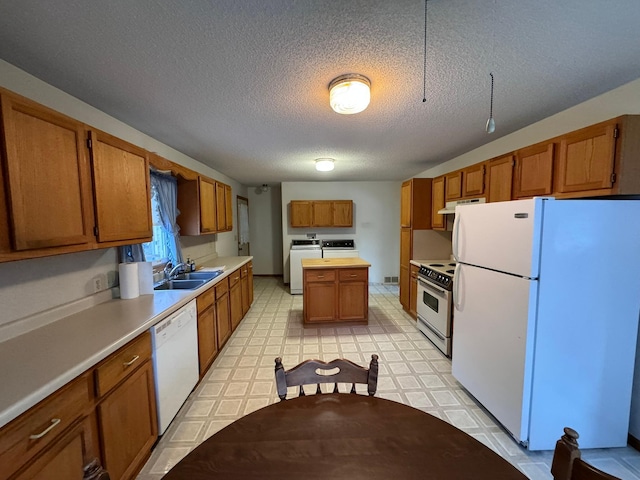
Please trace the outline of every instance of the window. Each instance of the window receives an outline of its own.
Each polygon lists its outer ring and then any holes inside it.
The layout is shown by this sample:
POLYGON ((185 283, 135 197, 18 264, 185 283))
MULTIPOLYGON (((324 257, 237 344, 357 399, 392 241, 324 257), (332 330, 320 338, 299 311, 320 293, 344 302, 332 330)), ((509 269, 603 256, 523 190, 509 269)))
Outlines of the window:
POLYGON ((154 266, 166 263, 170 261, 175 265, 177 262, 173 239, 171 233, 167 231, 162 222, 160 212, 157 186, 152 182, 151 189, 151 204, 153 228, 153 237, 151 242, 142 244, 146 260, 152 262, 154 266))

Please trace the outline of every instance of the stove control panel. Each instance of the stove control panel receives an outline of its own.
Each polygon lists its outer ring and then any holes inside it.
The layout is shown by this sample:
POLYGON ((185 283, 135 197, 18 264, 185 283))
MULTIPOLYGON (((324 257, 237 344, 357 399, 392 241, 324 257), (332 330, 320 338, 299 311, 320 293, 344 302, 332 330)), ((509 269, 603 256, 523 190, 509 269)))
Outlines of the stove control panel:
POLYGON ((453 277, 447 274, 441 273, 427 266, 421 266, 418 272, 419 276, 428 281, 446 289, 447 290, 452 290, 453 282, 453 277))

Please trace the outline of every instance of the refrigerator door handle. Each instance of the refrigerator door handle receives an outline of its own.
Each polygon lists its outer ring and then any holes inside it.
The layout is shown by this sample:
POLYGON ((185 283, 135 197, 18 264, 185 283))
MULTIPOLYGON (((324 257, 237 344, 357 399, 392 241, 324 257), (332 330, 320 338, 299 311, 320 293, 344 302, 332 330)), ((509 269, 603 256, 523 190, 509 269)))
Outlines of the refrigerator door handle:
POLYGON ((453 230, 452 237, 452 253, 454 258, 456 262, 459 262, 458 247, 459 224, 460 220, 458 213, 454 218, 453 230))
POLYGON ((458 302, 459 296, 459 285, 461 277, 460 278, 460 271, 461 265, 462 264, 458 263, 455 268, 454 275, 455 280, 454 283, 453 296, 453 300, 454 308, 459 310, 459 307, 460 303, 458 302))

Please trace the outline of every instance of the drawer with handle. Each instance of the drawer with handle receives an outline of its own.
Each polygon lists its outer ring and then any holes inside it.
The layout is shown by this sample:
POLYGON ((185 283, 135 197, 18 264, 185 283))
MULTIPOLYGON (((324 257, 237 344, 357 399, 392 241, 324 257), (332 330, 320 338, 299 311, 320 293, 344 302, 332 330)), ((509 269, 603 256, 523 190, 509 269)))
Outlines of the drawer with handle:
POLYGON ((145 332, 113 354, 103 363, 98 366, 95 370, 96 380, 96 388, 99 397, 103 396, 147 360, 151 358, 151 338, 149 332, 145 332))
POLYGON ((306 269, 304 272, 306 282, 328 282, 335 281, 335 270, 323 269, 306 269))
POLYGON ((82 417, 91 405, 91 386, 88 375, 82 375, 35 406, 11 422, 0 430, 0 478, 8 478, 16 469, 25 464, 32 458, 57 439, 75 422, 82 417))
POLYGON ((341 269, 339 272, 339 279, 341 282, 348 281, 368 281, 368 273, 367 269, 341 269))
POLYGON ((232 287, 240 281, 241 275, 240 269, 238 269, 231 273, 229 277, 229 284, 230 288, 232 287))

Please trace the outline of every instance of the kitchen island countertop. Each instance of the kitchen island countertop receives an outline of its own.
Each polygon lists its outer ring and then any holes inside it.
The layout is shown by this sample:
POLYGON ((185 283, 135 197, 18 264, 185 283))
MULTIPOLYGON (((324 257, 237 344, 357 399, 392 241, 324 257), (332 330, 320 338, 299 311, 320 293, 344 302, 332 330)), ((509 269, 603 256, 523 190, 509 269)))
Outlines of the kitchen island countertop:
POLYGON ((0 428, 54 392, 98 363, 161 320, 189 302, 253 258, 249 256, 237 257, 220 257, 205 263, 204 267, 225 266, 224 274, 194 290, 156 290, 153 295, 142 295, 136 298, 125 300, 115 298, 60 319, 0 343, 0 363, 3 367, 0 372, 0 428))
POLYGON ((357 257, 346 257, 344 258, 307 258, 301 259, 303 269, 312 268, 362 268, 372 266, 369 262, 357 257))

